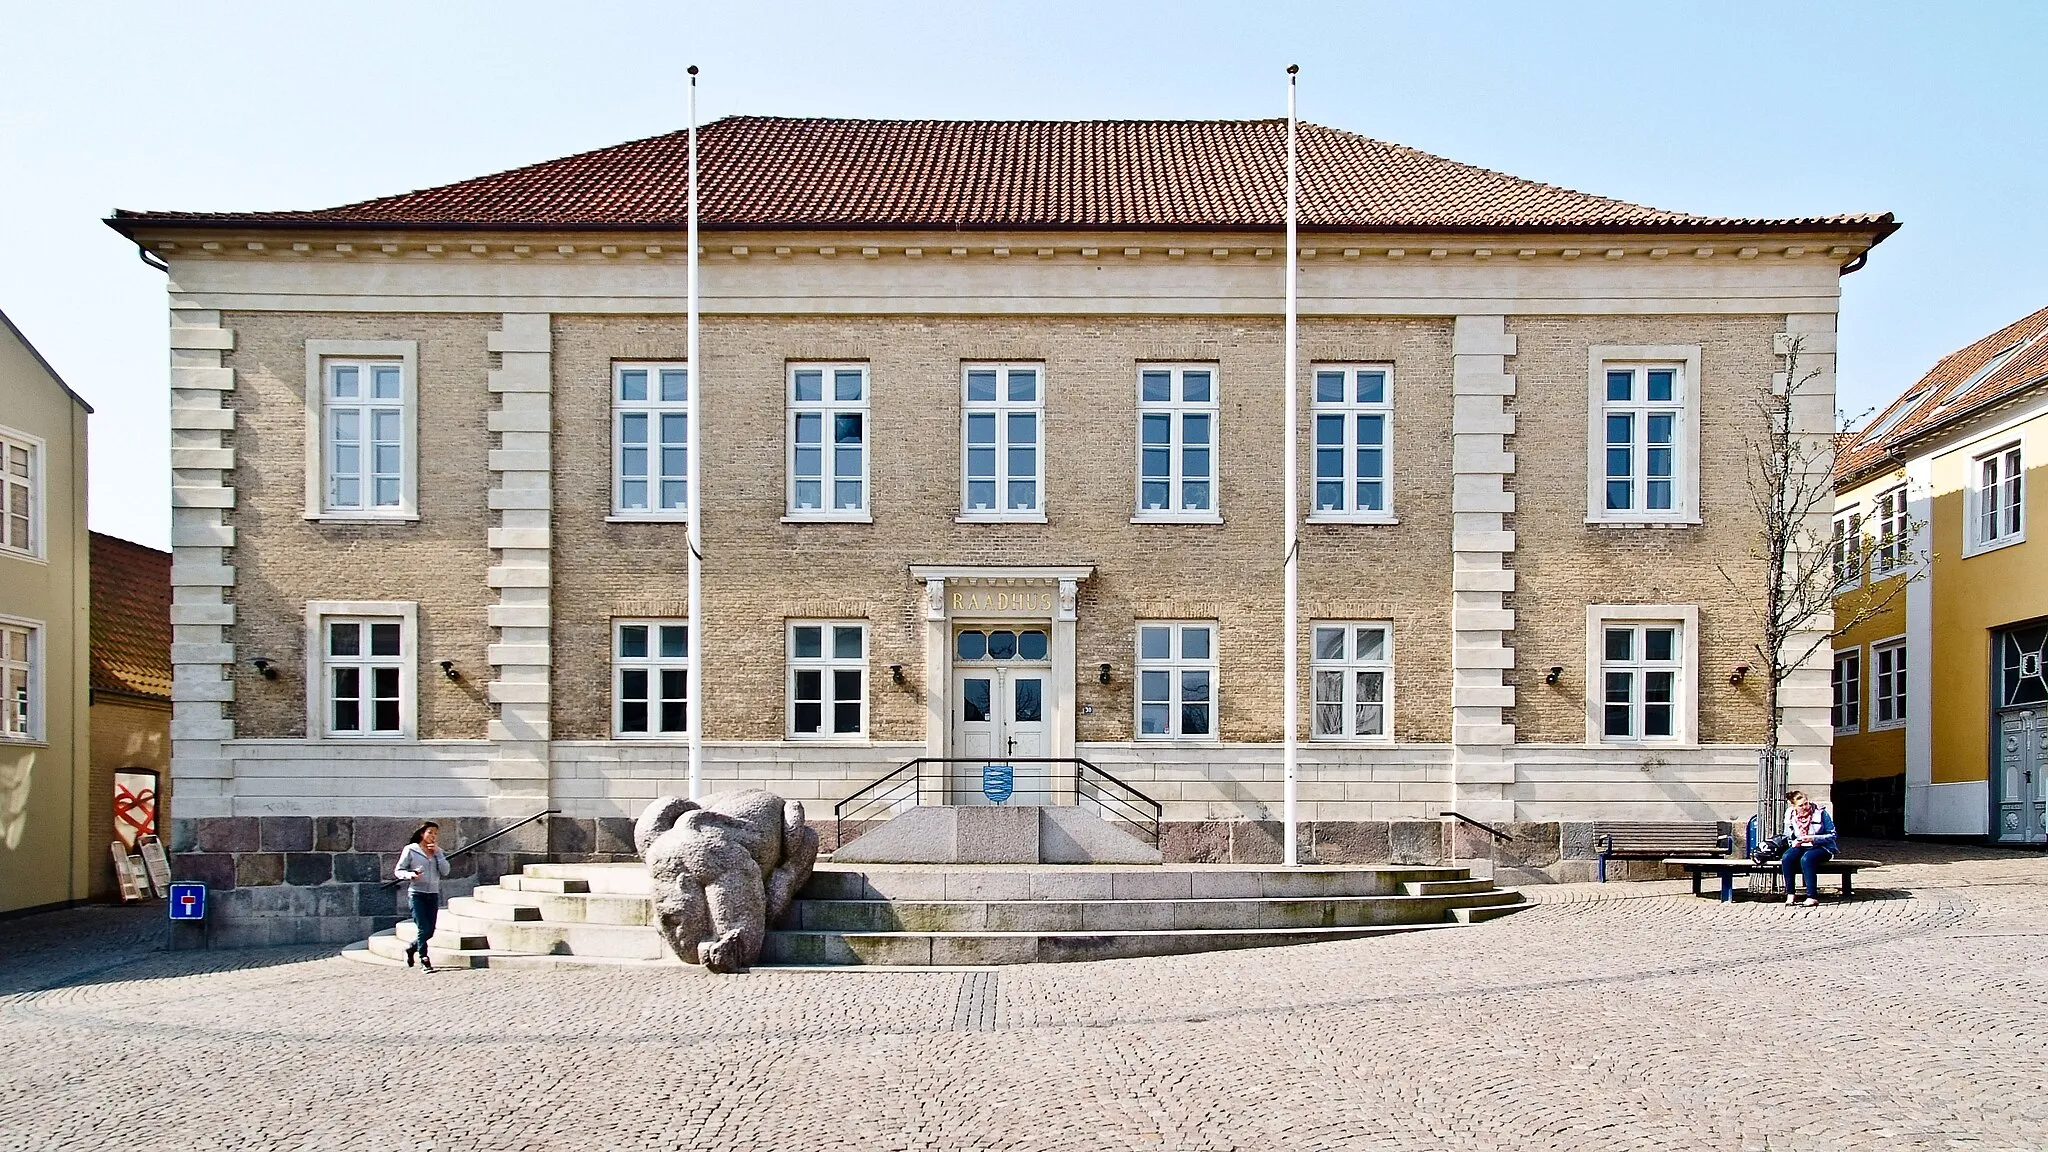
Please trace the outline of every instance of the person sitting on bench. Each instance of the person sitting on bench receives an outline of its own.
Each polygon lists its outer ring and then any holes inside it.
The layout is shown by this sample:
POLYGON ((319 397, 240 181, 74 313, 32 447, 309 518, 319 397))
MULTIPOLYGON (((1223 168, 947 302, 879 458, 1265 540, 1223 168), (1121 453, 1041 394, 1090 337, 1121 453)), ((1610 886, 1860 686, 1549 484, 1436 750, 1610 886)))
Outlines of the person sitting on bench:
POLYGON ((1813 801, 1802 791, 1794 790, 1787 794, 1788 808, 1784 827, 1785 849, 1781 864, 1788 905, 1798 903, 1796 877, 1803 874, 1806 887, 1805 907, 1818 905, 1817 868, 1838 854, 1839 842, 1834 821, 1826 809, 1813 801))

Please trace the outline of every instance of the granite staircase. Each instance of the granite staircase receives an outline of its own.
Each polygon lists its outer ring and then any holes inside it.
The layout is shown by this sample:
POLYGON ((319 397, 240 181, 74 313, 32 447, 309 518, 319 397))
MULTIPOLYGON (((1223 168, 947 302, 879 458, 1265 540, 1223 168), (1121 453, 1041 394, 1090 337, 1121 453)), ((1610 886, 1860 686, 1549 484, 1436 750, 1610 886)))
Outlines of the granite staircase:
MULTIPOLYGON (((867 965, 909 966, 1010 964, 1154 956, 1337 940, 1480 923, 1527 907, 1516 892, 1496 888, 1460 866, 1300 867, 1222 865, 891 865, 822 863, 783 921, 772 928, 763 950, 762 965, 867 965)), ((539 864, 448 901, 431 948, 436 966, 679 965, 653 928, 649 874, 640 864, 539 864)), ((351 959, 401 964, 412 926, 404 922, 346 951, 351 959)))

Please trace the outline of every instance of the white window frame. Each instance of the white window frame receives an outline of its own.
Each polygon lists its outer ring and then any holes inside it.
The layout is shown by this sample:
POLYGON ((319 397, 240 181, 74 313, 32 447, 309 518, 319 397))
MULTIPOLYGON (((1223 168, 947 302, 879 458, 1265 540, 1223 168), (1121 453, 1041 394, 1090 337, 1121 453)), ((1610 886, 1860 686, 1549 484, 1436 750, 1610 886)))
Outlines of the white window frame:
POLYGON ((1317 621, 1312 622, 1309 632, 1310 675, 1309 724, 1310 740, 1320 743, 1390 744, 1393 740, 1394 658, 1394 631, 1391 621, 1317 621), (1356 690, 1358 673, 1381 675, 1380 699, 1374 702, 1381 707, 1380 732, 1369 734, 1354 734, 1357 707, 1356 690), (1322 672, 1342 675, 1342 714, 1345 732, 1322 733, 1318 720, 1320 678, 1322 672), (1381 633, 1381 656, 1374 659, 1359 659, 1355 648, 1359 630, 1376 629, 1381 633), (1321 641, 1326 630, 1341 630, 1342 647, 1337 657, 1323 658, 1321 641))
POLYGON ((1138 619, 1134 629, 1134 655, 1132 735, 1139 742, 1220 743, 1220 674, 1218 652, 1221 631, 1219 621, 1138 619), (1147 734, 1143 731, 1144 687, 1146 672, 1165 672, 1169 677, 1168 724, 1165 732, 1147 734), (1187 735, 1183 729, 1184 710, 1188 703, 1184 673, 1205 671, 1208 675, 1209 732, 1187 735), (1145 629, 1169 629, 1169 654, 1165 657, 1147 657, 1144 653, 1145 629), (1208 657, 1186 658, 1184 636, 1189 629, 1202 629, 1208 631, 1208 657))
POLYGON ((44 514, 45 487, 44 476, 48 466, 47 442, 42 438, 5 426, 0 426, 0 554, 43 562, 47 555, 47 526, 44 514), (26 490, 28 546, 18 548, 11 541, 14 492, 26 490), (27 454, 28 477, 23 478, 13 475, 13 454, 18 451, 27 454))
POLYGON ((1042 362, 970 362, 962 364, 961 477, 959 522, 1046 522, 1046 433, 1045 410, 1046 371, 1042 362), (971 486, 978 478, 971 474, 970 424, 975 416, 993 417, 995 428, 995 502, 992 508, 977 508, 972 504, 971 486), (1033 418, 1037 436, 1032 446, 1035 470, 1027 476, 1011 474, 1011 416, 1028 414, 1033 418), (1034 399, 1027 401, 1010 400, 1010 374, 1029 372, 1035 376, 1034 399), (971 378, 978 373, 994 373, 996 380, 995 400, 976 400, 971 397, 971 378), (1034 500, 1031 508, 1009 508, 1012 483, 1025 480, 1033 484, 1034 500))
POLYGON ((1874 641, 1869 646, 1869 666, 1866 672, 1869 685, 1869 705, 1865 731, 1873 732, 1897 729, 1905 726, 1907 713, 1907 637, 1903 635, 1874 641), (1888 718, 1884 714, 1888 708, 1891 714, 1888 718), (1884 691, 1888 683, 1890 692, 1884 691))
POLYGON ((611 463, 612 489, 610 522, 687 522, 689 515, 687 421, 696 419, 688 403, 688 364, 682 361, 613 361, 611 377, 611 463), (662 465, 664 452, 661 428, 665 416, 681 415, 685 422, 685 441, 676 447, 683 453, 684 472, 672 478, 685 485, 683 503, 675 508, 661 507, 661 487, 665 479, 671 478, 662 465), (625 453, 630 449, 624 435, 627 417, 636 415, 646 421, 646 440, 639 446, 646 454, 643 474, 639 479, 647 485, 646 508, 625 507, 625 453), (643 400, 628 400, 623 397, 625 373, 646 372, 648 396, 643 400), (662 400, 661 379, 664 372, 684 373, 684 399, 662 400))
MULTIPOLYGON (((312 521, 342 521, 364 523, 409 523, 418 521, 418 342, 405 340, 375 341, 310 339, 305 342, 306 393, 306 484, 305 519, 312 521), (397 362, 400 366, 400 493, 397 507, 338 508, 330 506, 328 464, 328 367, 345 363, 397 362)), ((366 396, 363 407, 371 407, 366 396)))
POLYGON ((1397 524, 1393 500, 1395 472, 1395 375, 1393 363, 1319 363, 1311 366, 1308 466, 1309 523, 1397 524), (1358 475, 1360 453, 1377 450, 1380 454, 1380 508, 1359 508, 1358 485, 1365 481, 1358 475), (1341 507, 1320 507, 1321 466, 1327 452, 1339 452, 1341 468, 1341 507), (1383 376, 1381 401, 1358 400, 1358 378, 1365 373, 1383 376), (1381 443, 1373 446, 1360 445, 1357 434, 1361 417, 1380 417, 1381 443), (1340 400, 1321 400, 1321 384, 1326 375, 1342 373, 1344 385, 1340 400), (1320 439, 1323 421, 1331 419, 1341 422, 1342 440, 1335 448, 1325 446, 1320 439))
POLYGON ((46 743, 45 714, 45 698, 47 694, 45 651, 46 625, 43 621, 13 616, 0 616, 0 668, 22 673, 27 696, 25 711, 16 699, 0 699, 0 744, 42 744, 46 743), (26 634, 26 661, 16 662, 11 655, 12 635, 26 634), (17 723, 22 725, 21 731, 14 730, 17 723))
POLYGON ((1866 551, 1863 533, 1863 517, 1859 504, 1850 504, 1837 509, 1832 520, 1830 543, 1830 574, 1839 592, 1861 586, 1866 568, 1866 551))
POLYGON ((1162 363, 1140 362, 1134 377, 1137 401, 1134 434, 1134 512, 1130 523, 1221 523, 1220 494, 1220 367, 1216 362, 1162 363), (1148 510, 1144 505, 1145 471, 1145 416, 1167 415, 1169 419, 1169 508, 1148 510), (1185 416, 1206 414, 1209 422, 1208 507, 1199 509, 1185 509, 1186 459, 1185 416), (1207 373, 1210 383, 1208 402, 1182 400, 1185 376, 1189 372, 1207 373), (1168 401, 1148 401, 1143 397, 1147 373, 1170 373, 1168 401))
POLYGON ((793 362, 787 365, 785 377, 785 448, 786 498, 784 522, 872 522, 872 462, 875 440, 871 416, 873 381, 868 362, 848 361, 844 362, 793 362), (798 507, 798 429, 801 416, 817 416, 820 427, 819 505, 813 509, 798 507), (833 437, 838 416, 857 414, 861 421, 861 466, 858 477, 836 472, 837 457, 833 437), (862 396, 856 401, 834 399, 838 372, 859 372, 862 396), (837 482, 858 480, 862 497, 857 508, 833 508, 837 482), (821 379, 819 400, 797 400, 798 373, 819 372, 821 379))
POLYGON ((1857 734, 1861 729, 1863 674, 1863 657, 1861 645, 1835 650, 1830 670, 1830 687, 1831 693, 1830 716, 1832 732, 1837 736, 1857 734), (1845 675, 1845 666, 1851 670, 1845 675))
POLYGON ((1603 605, 1587 607, 1585 694, 1588 744, 1596 746, 1661 748, 1697 746, 1699 739, 1699 606, 1690 604, 1603 605), (1604 652, 1605 626, 1610 625, 1677 625, 1679 632, 1677 647, 1680 657, 1675 689, 1674 735, 1670 737, 1609 737, 1604 735, 1604 652))
POLYGON ((612 676, 612 734, 617 739, 643 741, 688 739, 688 725, 694 720, 694 705, 688 698, 689 673, 694 657, 695 640, 687 618, 633 618, 614 618, 611 632, 612 676), (634 671, 646 673, 647 728, 643 731, 629 731, 625 724, 625 709, 629 699, 625 689, 626 675, 634 671), (669 698, 661 686, 665 672, 683 675, 684 727, 671 729, 662 726, 660 709, 669 698), (646 628, 646 655, 633 657, 622 654, 624 631, 628 628, 646 628), (662 655, 660 643, 663 628, 683 628, 683 656, 662 655))
POLYGON ((409 742, 417 740, 419 638, 417 602, 406 601, 309 601, 305 607, 305 679, 308 739, 348 742, 409 742), (401 625, 401 644, 398 658, 399 676, 400 730, 396 733, 332 733, 330 690, 326 649, 326 624, 336 618, 386 622, 396 619, 401 625))
POLYGON ((865 742, 869 737, 871 718, 868 665, 870 623, 859 619, 791 619, 786 621, 785 636, 786 665, 785 692, 786 733, 789 740, 809 742, 865 742), (820 671, 820 729, 815 732, 800 732, 797 727, 797 679, 799 671, 820 671), (834 732, 836 706, 847 701, 837 695, 837 671, 858 671, 860 728, 853 732, 834 732), (852 626, 860 629, 861 653, 857 658, 834 656, 836 637, 832 629, 852 626), (800 658, 796 653, 797 628, 820 627, 820 656, 800 658))
POLYGON ((1965 487, 1967 517, 1964 532, 1964 558, 2025 542, 2026 523, 2025 464, 2022 442, 2018 439, 2007 439, 1991 450, 1975 452, 1969 458, 1965 487), (1996 490, 1996 514, 2001 526, 2010 518, 2014 525, 1989 536, 1983 530, 1987 488, 1983 481, 1986 464, 1995 464, 2001 471, 1993 486, 1996 490))
MULTIPOLYGON (((1699 345, 1594 345, 1589 350, 1587 443, 1585 456, 1587 480, 1586 524, 1608 527, 1679 527, 1701 523, 1699 496, 1701 350, 1699 345), (1652 511, 1640 506, 1623 511, 1606 508, 1606 415, 1612 409, 1641 413, 1651 408, 1678 410, 1673 447, 1673 508, 1652 511), (1609 402, 1606 396, 1608 370, 1674 369, 1674 401, 1651 404, 1647 401, 1609 402)), ((1647 498, 1647 472, 1641 448, 1647 441, 1647 421, 1638 415, 1636 449, 1632 451, 1632 494, 1639 503, 1647 498)))
POLYGON ((1911 548, 1909 503, 1907 486, 1902 483, 1878 493, 1873 502, 1873 512, 1877 525, 1876 541, 1869 568, 1873 578, 1891 573, 1906 565, 1910 557, 1911 548))

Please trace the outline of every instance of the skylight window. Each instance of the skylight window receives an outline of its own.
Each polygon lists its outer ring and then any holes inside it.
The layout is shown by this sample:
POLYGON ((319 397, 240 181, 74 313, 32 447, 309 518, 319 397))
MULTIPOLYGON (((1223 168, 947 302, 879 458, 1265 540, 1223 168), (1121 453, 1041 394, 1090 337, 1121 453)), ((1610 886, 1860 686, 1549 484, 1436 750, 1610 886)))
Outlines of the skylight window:
POLYGON ((1878 422, 1864 431, 1858 438, 1858 443, 1866 444, 1873 443, 1901 423, 1903 419, 1915 411, 1926 394, 1924 389, 1908 395, 1878 422))

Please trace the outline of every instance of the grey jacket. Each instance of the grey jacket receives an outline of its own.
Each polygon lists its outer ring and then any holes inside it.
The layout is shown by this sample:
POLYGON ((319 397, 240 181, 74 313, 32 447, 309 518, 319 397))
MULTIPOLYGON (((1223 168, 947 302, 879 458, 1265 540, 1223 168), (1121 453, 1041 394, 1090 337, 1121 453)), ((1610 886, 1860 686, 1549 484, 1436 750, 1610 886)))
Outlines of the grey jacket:
POLYGON ((409 893, 439 894, 440 879, 450 874, 450 864, 445 850, 439 850, 430 858, 418 843, 410 843, 404 848, 396 865, 395 875, 398 879, 409 881, 409 893))

